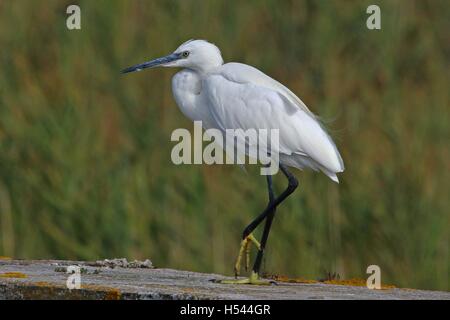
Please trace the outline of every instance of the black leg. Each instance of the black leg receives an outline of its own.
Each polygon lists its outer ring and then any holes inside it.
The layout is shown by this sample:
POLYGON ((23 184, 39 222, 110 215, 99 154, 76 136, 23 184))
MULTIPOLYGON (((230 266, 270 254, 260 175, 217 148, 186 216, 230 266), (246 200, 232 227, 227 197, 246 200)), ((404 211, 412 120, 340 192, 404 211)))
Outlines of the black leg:
MULTIPOLYGON (((260 250, 259 250, 252 270, 256 273, 259 273, 262 261, 263 255, 266 245, 268 237, 274 216, 275 216, 276 208, 275 206, 267 215, 263 233, 260 244, 260 250)), ((267 175, 267 181, 269 197, 269 202, 268 206, 274 203, 275 197, 274 190, 273 192, 272 175, 267 175)))
POLYGON ((269 204, 263 212, 252 222, 246 227, 243 233, 243 239, 245 239, 272 211, 292 193, 296 189, 298 185, 298 181, 295 176, 290 173, 284 165, 280 164, 280 168, 283 173, 288 179, 288 186, 285 191, 283 191, 281 195, 273 200, 269 202, 269 204))
POLYGON ((298 185, 298 181, 287 169, 287 168, 280 164, 280 168, 285 175, 288 179, 288 186, 286 190, 281 194, 279 198, 274 200, 273 193, 270 196, 270 185, 269 188, 269 204, 268 208, 270 211, 268 211, 267 217, 262 237, 260 244, 260 250, 258 251, 256 259, 253 268, 253 273, 259 274, 260 269, 265 248, 274 216, 275 215, 276 207, 290 195, 296 189, 298 185), (274 208, 270 209, 269 208, 274 208))

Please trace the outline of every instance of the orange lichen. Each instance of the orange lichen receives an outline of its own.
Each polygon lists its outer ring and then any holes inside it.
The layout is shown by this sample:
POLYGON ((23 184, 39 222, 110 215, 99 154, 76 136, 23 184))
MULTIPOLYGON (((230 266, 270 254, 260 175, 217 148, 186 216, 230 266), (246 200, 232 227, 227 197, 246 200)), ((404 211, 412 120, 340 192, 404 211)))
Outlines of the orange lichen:
MULTIPOLYGON (((367 285, 367 283, 365 279, 361 279, 355 278, 354 279, 342 280, 329 280, 323 281, 323 283, 328 284, 337 285, 356 286, 366 287, 367 285)), ((391 285, 381 285, 381 290, 383 290, 395 288, 395 286, 391 285)))
MULTIPOLYGON (((327 278, 323 280, 311 280, 300 278, 290 278, 286 276, 282 275, 270 274, 264 274, 264 278, 267 278, 278 282, 291 283, 301 283, 305 284, 320 283, 336 285, 357 286, 366 287, 366 280, 357 278, 345 280, 339 280, 340 276, 336 274, 328 274, 327 278)), ((381 290, 385 290, 395 288, 397 288, 393 285, 381 285, 381 290)))
POLYGON ((12 258, 10 257, 4 256, 0 256, 0 260, 12 260, 12 258))
POLYGON ((2 278, 27 278, 28 276, 26 274, 18 272, 8 272, 4 273, 1 273, 0 276, 2 278))
POLYGON ((300 278, 290 278, 286 276, 282 275, 267 274, 263 277, 279 282, 292 283, 305 283, 303 284, 317 283, 317 281, 315 280, 311 280, 300 278))
POLYGON ((381 285, 381 290, 385 290, 398 288, 394 285, 388 284, 384 285, 381 285))
POLYGON ((339 279, 327 280, 323 281, 323 283, 328 284, 338 285, 357 286, 366 286, 366 281, 363 279, 358 279, 354 278, 356 279, 340 280, 339 279))
POLYGON ((32 285, 40 287, 59 287, 56 284, 44 281, 37 281, 39 282, 34 282, 30 285, 32 285))
POLYGON ((93 285, 86 284, 81 286, 82 289, 85 289, 104 292, 104 299, 107 300, 119 300, 121 297, 121 293, 119 289, 109 287, 93 285))
POLYGON ((121 294, 120 290, 116 289, 111 289, 107 291, 105 295, 105 300, 119 300, 121 298, 121 294))

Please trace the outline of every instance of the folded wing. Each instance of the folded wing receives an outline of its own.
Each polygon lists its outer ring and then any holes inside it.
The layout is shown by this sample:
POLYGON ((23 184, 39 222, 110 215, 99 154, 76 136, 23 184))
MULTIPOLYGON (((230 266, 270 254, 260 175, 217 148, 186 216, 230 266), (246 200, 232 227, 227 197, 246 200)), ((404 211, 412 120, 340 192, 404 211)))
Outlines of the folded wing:
POLYGON ((216 122, 218 129, 224 130, 229 129, 279 129, 279 145, 280 161, 287 165, 300 168, 309 167, 315 170, 321 170, 336 182, 337 180, 336 173, 344 171, 344 167, 342 159, 334 143, 315 116, 297 96, 284 86, 255 68, 244 64, 234 63, 229 63, 224 65, 214 73, 207 76, 203 81, 202 93, 208 104, 212 117, 216 122))

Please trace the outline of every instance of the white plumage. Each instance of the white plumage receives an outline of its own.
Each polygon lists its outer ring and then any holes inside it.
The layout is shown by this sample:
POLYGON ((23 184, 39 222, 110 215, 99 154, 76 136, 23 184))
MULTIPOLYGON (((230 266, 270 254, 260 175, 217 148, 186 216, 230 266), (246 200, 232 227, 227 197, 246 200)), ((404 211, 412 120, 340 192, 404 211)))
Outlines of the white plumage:
POLYGON ((183 44, 169 56, 151 61, 125 70, 129 72, 159 65, 169 67, 180 67, 185 68, 173 76, 172 85, 173 95, 181 111, 189 118, 194 121, 202 121, 205 128, 214 128, 224 131, 228 129, 279 129, 279 155, 280 163, 301 169, 308 168, 321 171, 334 181, 339 182, 336 173, 344 171, 343 161, 334 143, 316 117, 296 95, 283 85, 255 68, 241 63, 228 63, 224 64, 220 51, 215 45, 203 40, 192 40, 183 44))

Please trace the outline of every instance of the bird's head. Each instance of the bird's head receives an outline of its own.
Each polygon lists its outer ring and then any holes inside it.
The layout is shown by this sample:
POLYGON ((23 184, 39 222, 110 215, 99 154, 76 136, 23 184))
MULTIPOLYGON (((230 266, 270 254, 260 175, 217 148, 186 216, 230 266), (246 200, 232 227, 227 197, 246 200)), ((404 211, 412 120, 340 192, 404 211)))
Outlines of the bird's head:
POLYGON ((121 73, 128 73, 142 70, 146 68, 152 68, 160 66, 165 67, 178 67, 191 69, 200 72, 206 72, 222 65, 223 61, 220 50, 215 45, 204 40, 190 40, 180 45, 172 54, 146 62, 124 69, 121 73))

